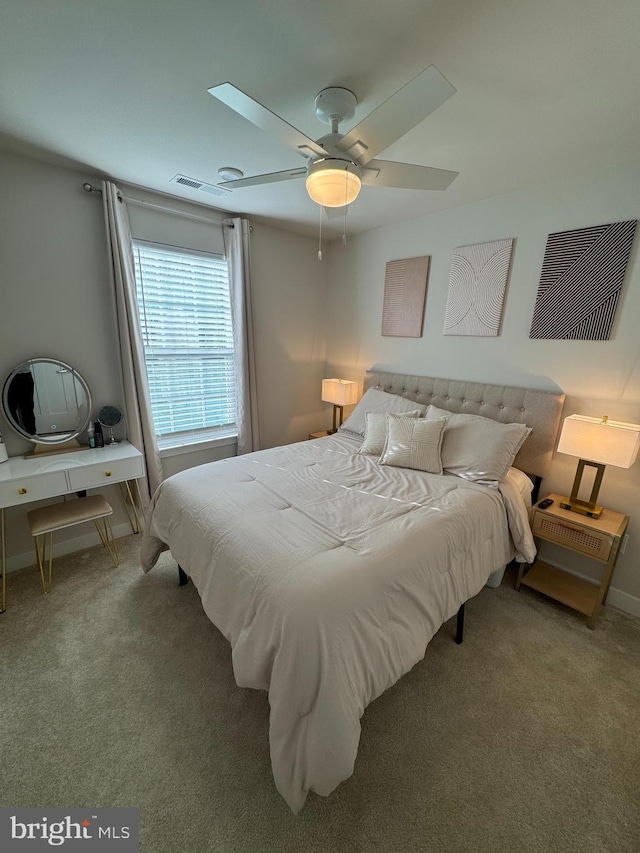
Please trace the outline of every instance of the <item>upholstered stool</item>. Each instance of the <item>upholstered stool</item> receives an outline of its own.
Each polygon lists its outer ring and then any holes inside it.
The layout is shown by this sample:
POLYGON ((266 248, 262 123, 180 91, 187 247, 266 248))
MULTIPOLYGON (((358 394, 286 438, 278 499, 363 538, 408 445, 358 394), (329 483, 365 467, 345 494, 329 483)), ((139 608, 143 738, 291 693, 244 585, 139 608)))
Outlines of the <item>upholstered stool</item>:
POLYGON ((120 564, 112 529, 107 517, 114 511, 102 495, 93 495, 59 503, 33 510, 27 513, 31 534, 34 538, 38 566, 45 594, 52 589, 52 566, 53 532, 88 521, 93 521, 100 536, 103 545, 109 552, 115 566, 120 564), (46 535, 49 534, 48 563, 48 589, 45 580, 44 565, 47 559, 46 535), (38 537, 42 536, 41 546, 38 537), (102 519, 102 528, 98 522, 102 519))

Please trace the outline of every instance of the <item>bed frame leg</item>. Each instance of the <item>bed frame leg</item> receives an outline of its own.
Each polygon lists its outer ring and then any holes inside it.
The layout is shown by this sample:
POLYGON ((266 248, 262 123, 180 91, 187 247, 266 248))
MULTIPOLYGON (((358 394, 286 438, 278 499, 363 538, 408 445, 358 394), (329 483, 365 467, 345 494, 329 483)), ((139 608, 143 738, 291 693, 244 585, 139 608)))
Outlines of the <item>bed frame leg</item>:
POLYGON ((455 640, 456 644, 461 644, 463 641, 464 628, 464 624, 465 604, 463 603, 460 607, 457 614, 457 620, 455 640))
POLYGON ((178 565, 179 581, 179 586, 183 586, 187 584, 189 579, 188 576, 181 567, 182 566, 178 565))

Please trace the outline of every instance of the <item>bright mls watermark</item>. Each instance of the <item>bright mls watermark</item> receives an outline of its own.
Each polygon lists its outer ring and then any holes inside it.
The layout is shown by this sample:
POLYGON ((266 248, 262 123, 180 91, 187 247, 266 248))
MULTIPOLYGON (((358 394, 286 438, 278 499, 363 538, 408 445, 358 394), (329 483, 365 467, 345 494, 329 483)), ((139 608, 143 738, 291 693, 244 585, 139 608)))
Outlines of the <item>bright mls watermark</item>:
POLYGON ((138 853, 139 814, 137 808, 100 808, 96 809, 64 808, 0 808, 0 851, 8 853, 28 853, 56 849, 80 853, 138 853))

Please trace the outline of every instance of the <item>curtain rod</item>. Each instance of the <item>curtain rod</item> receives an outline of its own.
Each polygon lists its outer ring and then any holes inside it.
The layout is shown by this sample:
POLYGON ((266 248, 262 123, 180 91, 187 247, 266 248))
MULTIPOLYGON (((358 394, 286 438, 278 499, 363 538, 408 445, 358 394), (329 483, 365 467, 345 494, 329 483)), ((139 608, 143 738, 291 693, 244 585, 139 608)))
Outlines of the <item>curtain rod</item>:
MULTIPOLYGON (((119 196, 123 201, 145 207, 204 222, 208 224, 215 224, 224 225, 223 220, 217 220, 168 207, 149 202, 143 200, 125 196, 119 196)), ((89 193, 94 192, 102 194, 102 188, 94 186, 87 182, 82 185, 84 190, 89 193)), ((233 223, 228 223, 226 227, 234 228, 233 223)))

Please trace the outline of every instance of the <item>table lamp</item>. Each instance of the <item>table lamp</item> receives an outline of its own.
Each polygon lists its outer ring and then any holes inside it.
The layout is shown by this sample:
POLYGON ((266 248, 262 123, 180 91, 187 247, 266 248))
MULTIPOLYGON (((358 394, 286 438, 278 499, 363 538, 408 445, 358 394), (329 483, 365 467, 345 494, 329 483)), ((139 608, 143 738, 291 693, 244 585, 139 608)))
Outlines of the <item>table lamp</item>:
POLYGON ((357 403, 358 382, 334 378, 322 380, 322 401, 332 403, 334 407, 333 410, 333 428, 329 433, 335 433, 338 427, 342 425, 343 421, 343 407, 357 403), (339 423, 338 420, 338 411, 339 413, 339 423))
POLYGON ((630 468, 636 459, 640 445, 640 425, 611 421, 605 416, 601 419, 574 414, 565 418, 558 446, 558 452, 578 457, 579 459, 571 496, 560 501, 560 507, 597 519, 604 509, 596 504, 605 468, 608 464, 623 468, 630 468), (578 495, 585 466, 590 466, 597 469, 589 501, 580 499, 578 495))

